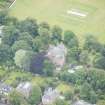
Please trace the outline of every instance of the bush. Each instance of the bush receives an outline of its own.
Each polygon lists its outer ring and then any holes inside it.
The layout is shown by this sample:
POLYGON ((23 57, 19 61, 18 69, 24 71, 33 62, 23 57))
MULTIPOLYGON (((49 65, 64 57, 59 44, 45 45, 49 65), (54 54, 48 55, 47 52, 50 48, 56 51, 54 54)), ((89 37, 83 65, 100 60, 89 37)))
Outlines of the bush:
POLYGON ((30 105, 38 105, 40 103, 42 94, 40 87, 37 86, 33 86, 33 88, 29 97, 28 101, 30 105))

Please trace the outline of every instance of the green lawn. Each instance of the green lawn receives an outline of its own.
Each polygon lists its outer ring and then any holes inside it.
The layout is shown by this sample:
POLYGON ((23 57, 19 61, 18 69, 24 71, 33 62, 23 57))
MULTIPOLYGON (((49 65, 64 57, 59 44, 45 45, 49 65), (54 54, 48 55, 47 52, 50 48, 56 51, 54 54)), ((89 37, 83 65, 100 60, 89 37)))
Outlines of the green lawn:
POLYGON ((46 21, 52 25, 59 25, 65 29, 69 29, 73 31, 77 34, 80 39, 83 39, 84 34, 89 33, 91 33, 98 37, 98 39, 102 42, 104 42, 105 40, 105 0, 17 0, 13 7, 10 10, 10 15, 15 16, 20 19, 23 19, 27 17, 31 17, 39 20, 39 22, 42 21, 46 21), (69 14, 67 14, 67 11, 71 10, 74 9, 75 9, 85 14, 89 14, 84 18, 83 17, 69 14))
POLYGON ((73 92, 74 91, 74 87, 71 85, 66 84, 62 82, 55 88, 58 90, 59 90, 59 92, 65 93, 69 91, 70 93, 70 91, 73 92))

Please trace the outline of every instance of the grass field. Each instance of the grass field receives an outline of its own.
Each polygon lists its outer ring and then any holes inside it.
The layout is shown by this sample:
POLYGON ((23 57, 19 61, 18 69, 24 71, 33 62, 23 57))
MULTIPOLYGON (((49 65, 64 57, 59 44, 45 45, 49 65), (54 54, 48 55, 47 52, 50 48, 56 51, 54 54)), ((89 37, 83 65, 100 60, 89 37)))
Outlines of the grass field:
POLYGON ((39 20, 39 22, 42 21, 47 21, 49 24, 54 25, 58 25, 65 29, 69 29, 75 32, 80 39, 80 40, 83 39, 83 36, 88 33, 91 33, 97 37, 102 42, 104 42, 105 40, 105 0, 17 0, 13 6, 10 10, 10 15, 14 16, 20 19, 24 19, 27 17, 31 17, 39 20), (71 10, 75 10, 80 12, 81 13, 87 14, 87 15, 84 19, 83 17, 71 14, 69 14, 66 12, 71 10))

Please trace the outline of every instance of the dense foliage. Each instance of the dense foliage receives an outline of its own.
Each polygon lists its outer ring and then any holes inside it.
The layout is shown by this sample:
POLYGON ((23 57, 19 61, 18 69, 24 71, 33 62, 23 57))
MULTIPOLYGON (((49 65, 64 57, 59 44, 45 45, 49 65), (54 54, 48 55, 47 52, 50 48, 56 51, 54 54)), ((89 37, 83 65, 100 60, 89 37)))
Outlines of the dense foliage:
MULTIPOLYGON (((37 84, 41 87, 34 87, 31 93, 30 97, 28 101, 24 99, 20 94, 14 91, 14 92, 10 94, 10 101, 12 105, 21 105, 21 99, 23 99, 26 105, 27 105, 27 101, 31 105, 36 105, 40 103, 41 99, 41 94, 42 96, 41 90, 42 88, 42 92, 46 87, 51 86, 55 87, 58 85, 59 81, 62 81, 68 84, 72 84, 73 85, 75 89, 72 93, 69 91, 62 95, 65 95, 67 101, 70 100, 74 100, 77 98, 79 98, 94 104, 97 103, 97 105, 104 105, 105 95, 105 45, 100 43, 98 40, 91 35, 87 35, 84 42, 83 46, 80 46, 79 41, 77 37, 73 32, 69 30, 63 31, 59 26, 55 26, 51 27, 45 22, 38 24, 36 20, 32 19, 27 19, 20 21, 14 18, 9 17, 5 12, 1 12, 0 15, 0 25, 4 25, 1 36, 2 42, 0 45, 0 65, 5 69, 8 71, 13 70, 11 71, 16 71, 13 69, 19 70, 22 72, 30 72, 33 74, 39 74, 43 77, 51 77, 50 79, 46 80, 46 82, 42 84, 37 84), (59 43, 63 43, 64 45, 67 49, 67 53, 65 65, 63 67, 60 73, 56 73, 56 65, 55 65, 46 57, 46 53, 49 47, 49 45, 56 45, 59 43), (80 65, 84 66, 82 70, 79 70, 74 73, 69 73, 68 71, 70 63, 71 64, 80 65), (9 68, 13 65, 14 69, 9 68)), ((66 102, 62 100, 57 100, 54 105, 67 105, 67 102, 66 102)), ((15 82, 17 83, 16 81, 20 82, 22 77, 18 77, 15 82)), ((32 79, 32 77, 22 76, 25 78, 22 80, 27 80, 26 78, 32 79)))

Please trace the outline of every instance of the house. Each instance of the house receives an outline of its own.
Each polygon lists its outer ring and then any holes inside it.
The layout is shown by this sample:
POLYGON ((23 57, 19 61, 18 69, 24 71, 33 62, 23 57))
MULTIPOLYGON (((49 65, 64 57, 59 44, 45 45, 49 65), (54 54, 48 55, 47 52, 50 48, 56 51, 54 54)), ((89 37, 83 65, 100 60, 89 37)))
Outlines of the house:
POLYGON ((43 96, 42 97, 42 101, 43 105, 49 105, 56 101, 57 97, 58 99, 60 95, 59 92, 55 89, 49 88, 47 89, 46 89, 43 96))
POLYGON ((75 102, 71 105, 97 105, 95 104, 91 104, 87 102, 86 102, 83 100, 79 100, 75 102))
POLYGON ((28 98, 32 89, 32 84, 29 82, 24 82, 20 83, 17 87, 16 90, 22 94, 23 94, 24 97, 28 98))
POLYGON ((66 58, 67 50, 63 43, 61 43, 55 46, 56 45, 50 45, 48 50, 47 53, 47 57, 58 67, 56 68, 61 68, 65 63, 66 58))
POLYGON ((13 89, 11 86, 3 83, 0 83, 0 94, 7 96, 13 89))
POLYGON ((0 100, 0 105, 10 105, 8 98, 7 98, 10 92, 11 93, 13 91, 13 87, 11 87, 11 86, 4 83, 0 82, 0 97, 1 95, 0 100))

